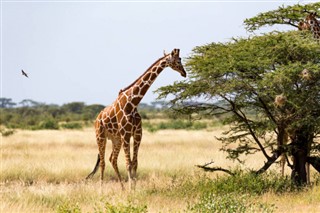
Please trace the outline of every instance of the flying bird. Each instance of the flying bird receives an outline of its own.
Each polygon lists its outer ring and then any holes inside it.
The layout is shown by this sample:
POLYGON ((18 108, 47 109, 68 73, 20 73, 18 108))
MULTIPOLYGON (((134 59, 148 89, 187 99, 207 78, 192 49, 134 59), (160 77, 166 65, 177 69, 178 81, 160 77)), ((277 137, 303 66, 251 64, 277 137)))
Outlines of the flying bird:
POLYGON ((22 75, 23 75, 27 77, 28 78, 27 72, 26 74, 23 69, 22 71, 21 69, 22 75))

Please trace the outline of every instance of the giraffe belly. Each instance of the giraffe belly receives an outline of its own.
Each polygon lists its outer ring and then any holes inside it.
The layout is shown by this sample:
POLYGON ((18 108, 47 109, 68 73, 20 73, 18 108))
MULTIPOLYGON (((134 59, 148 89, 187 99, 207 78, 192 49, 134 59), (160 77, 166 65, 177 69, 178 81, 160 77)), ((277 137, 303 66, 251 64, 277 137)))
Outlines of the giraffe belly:
POLYGON ((120 139, 120 134, 118 133, 114 134, 114 133, 109 131, 108 129, 106 132, 106 138, 110 140, 116 140, 120 139))

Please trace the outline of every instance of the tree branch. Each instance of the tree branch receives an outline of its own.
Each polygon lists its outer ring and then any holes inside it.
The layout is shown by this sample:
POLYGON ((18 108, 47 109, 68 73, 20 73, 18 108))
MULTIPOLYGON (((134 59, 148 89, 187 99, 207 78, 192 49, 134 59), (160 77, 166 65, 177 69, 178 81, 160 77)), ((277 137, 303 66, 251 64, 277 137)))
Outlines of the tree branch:
POLYGON ((210 172, 221 171, 233 176, 234 175, 235 175, 234 173, 229 170, 219 167, 208 167, 208 165, 215 163, 212 161, 203 165, 194 165, 197 166, 199 168, 203 169, 205 171, 210 172))
POLYGON ((266 171, 278 158, 282 153, 280 150, 276 150, 271 157, 269 157, 267 162, 265 162, 264 166, 254 173, 259 174, 260 174, 266 171))

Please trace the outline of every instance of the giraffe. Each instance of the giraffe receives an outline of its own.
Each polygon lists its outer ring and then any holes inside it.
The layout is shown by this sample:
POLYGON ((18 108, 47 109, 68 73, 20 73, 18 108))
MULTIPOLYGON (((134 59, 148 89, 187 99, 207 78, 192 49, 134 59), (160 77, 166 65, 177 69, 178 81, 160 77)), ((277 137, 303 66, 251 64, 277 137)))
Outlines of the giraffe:
POLYGON ((298 29, 301 30, 310 30, 313 34, 314 39, 318 41, 320 41, 320 24, 318 20, 316 19, 317 15, 316 12, 312 12, 308 14, 308 15, 305 19, 305 21, 300 22, 298 26, 298 29))
POLYGON ((310 30, 310 26, 307 22, 303 21, 300 21, 298 25, 298 29, 301 31, 306 30, 306 31, 310 30))
POLYGON ((141 117, 136 108, 152 84, 165 67, 169 67, 178 72, 184 77, 187 77, 179 55, 180 49, 175 49, 169 54, 165 54, 151 65, 142 75, 131 84, 125 88, 120 90, 117 99, 109 106, 102 110, 95 120, 95 130, 97 143, 99 152, 96 164, 92 172, 87 177, 87 179, 92 177, 96 173, 100 165, 101 173, 100 180, 102 185, 105 166, 105 158, 106 140, 108 139, 112 141, 112 151, 109 160, 111 163, 122 188, 124 188, 117 164, 117 160, 121 147, 123 146, 126 162, 126 169, 128 174, 129 190, 131 190, 132 186, 135 187, 136 179, 136 174, 138 163, 138 152, 142 136, 141 117), (133 155, 131 160, 130 151, 130 140, 133 136, 133 155))

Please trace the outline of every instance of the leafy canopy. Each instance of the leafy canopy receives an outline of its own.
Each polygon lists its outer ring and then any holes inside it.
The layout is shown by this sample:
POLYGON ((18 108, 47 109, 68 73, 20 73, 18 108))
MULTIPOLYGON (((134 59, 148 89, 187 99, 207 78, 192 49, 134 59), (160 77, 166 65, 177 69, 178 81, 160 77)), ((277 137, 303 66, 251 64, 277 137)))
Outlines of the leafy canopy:
POLYGON ((313 4, 300 5, 300 4, 284 7, 286 6, 279 7, 278 9, 258 14, 257 16, 247 19, 244 21, 246 29, 251 32, 257 30, 262 27, 265 26, 271 26, 276 24, 285 25, 289 25, 298 28, 299 22, 304 20, 307 15, 311 12, 319 12, 320 10, 320 3, 311 3, 313 4))
POLYGON ((172 106, 178 111, 185 114, 202 113, 209 115, 224 114, 224 122, 231 126, 230 131, 226 132, 226 137, 219 138, 224 144, 223 150, 229 152, 229 157, 240 160, 239 155, 253 153, 261 150, 267 159, 271 158, 268 153, 276 148, 276 137, 271 137, 270 132, 278 133, 277 127, 294 128, 309 122, 315 128, 313 133, 318 134, 320 127, 320 70, 319 45, 308 32, 292 31, 290 32, 274 32, 260 36, 244 39, 235 39, 226 43, 212 43, 194 48, 193 53, 187 60, 186 65, 189 75, 189 79, 158 89, 159 97, 163 98, 169 95, 175 96, 171 101, 172 106), (280 107, 274 102, 277 96, 285 97, 285 103, 280 107), (236 148, 230 148, 229 144, 236 142, 240 145, 236 148), (308 70, 309 78, 304 78, 302 70, 308 70))

